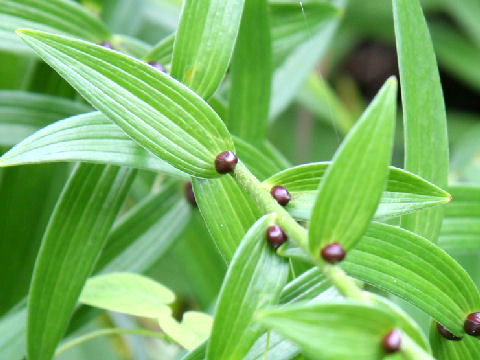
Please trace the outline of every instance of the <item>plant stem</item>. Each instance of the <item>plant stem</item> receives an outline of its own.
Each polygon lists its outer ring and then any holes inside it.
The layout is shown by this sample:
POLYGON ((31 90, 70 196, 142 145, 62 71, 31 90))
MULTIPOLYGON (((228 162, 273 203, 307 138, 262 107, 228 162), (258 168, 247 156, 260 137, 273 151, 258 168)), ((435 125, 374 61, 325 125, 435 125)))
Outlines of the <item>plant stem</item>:
POLYGON ((127 334, 138 335, 148 337, 152 337, 162 339, 166 339, 166 336, 162 333, 147 330, 143 329, 131 329, 111 328, 106 329, 102 329, 91 332, 79 337, 73 339, 69 341, 58 347, 54 355, 57 356, 73 347, 82 343, 99 337, 112 335, 127 334))
MULTIPOLYGON (((310 250, 308 244, 308 234, 306 229, 297 223, 283 207, 272 197, 270 193, 254 175, 249 170, 240 160, 234 169, 233 176, 251 197, 265 214, 276 213, 276 221, 286 234, 291 239, 307 253, 311 256, 310 250)), ((320 259, 311 257, 314 263, 322 270, 325 275, 341 294, 348 297, 360 300, 365 300, 367 299, 363 294, 361 290, 341 268, 335 265, 331 265, 324 262, 320 259)))

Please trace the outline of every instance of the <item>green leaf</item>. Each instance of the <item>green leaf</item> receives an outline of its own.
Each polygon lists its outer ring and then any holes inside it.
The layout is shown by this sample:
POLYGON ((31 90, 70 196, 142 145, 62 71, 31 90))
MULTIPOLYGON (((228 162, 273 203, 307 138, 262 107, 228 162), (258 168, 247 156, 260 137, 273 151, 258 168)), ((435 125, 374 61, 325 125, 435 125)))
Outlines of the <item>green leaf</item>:
MULTIPOLYGON (((393 0, 394 21, 400 74, 405 133, 405 169, 414 173, 439 186, 444 187, 447 183, 449 156, 445 108, 440 80, 434 52, 427 25, 420 4, 418 0, 393 0)), ((402 227, 419 234, 436 243, 441 224, 444 210, 439 208, 408 216, 402 219, 402 227)))
MULTIPOLYGON (((382 220, 406 214, 426 208, 448 203, 451 199, 451 195, 445 191, 417 176, 404 170, 390 166, 385 190, 381 196, 379 205, 373 218, 375 220, 382 220)), ((263 184, 268 188, 278 185, 286 187, 292 196, 292 200, 286 206, 287 211, 295 218, 301 220, 309 220, 312 208, 318 193, 318 188, 331 162, 321 162, 296 166, 282 171, 265 180, 263 184)))
POLYGON ((480 344, 478 340, 470 336, 466 336, 460 341, 453 341, 445 339, 438 331, 435 322, 432 321, 430 329, 430 341, 435 359, 440 360, 476 360, 480 358, 480 344))
POLYGON ((96 272, 102 273, 115 272, 136 272, 141 273, 147 271, 169 248, 184 230, 190 220, 190 205, 182 198, 182 194, 177 191, 178 183, 171 182, 162 187, 158 192, 149 195, 119 218, 108 235, 106 244, 96 265, 96 272))
POLYGON ((265 306, 274 304, 278 301, 281 290, 287 281, 288 273, 288 264, 282 258, 278 257, 268 244, 265 237, 268 226, 274 222, 272 215, 263 217, 256 222, 246 234, 236 252, 227 272, 219 297, 212 331, 207 350, 207 359, 243 359, 252 345, 263 330, 262 326, 254 321, 254 315, 257 310, 265 306), (228 332, 229 336, 225 336, 228 332))
POLYGON ((335 5, 328 2, 312 1, 305 1, 301 2, 295 1, 275 0, 269 2, 269 9, 271 20, 273 47, 274 52, 273 57, 276 66, 280 65, 295 49, 299 45, 307 41, 315 34, 322 30, 325 22, 338 17, 341 13, 340 8, 335 5))
POLYGON ((201 2, 194 0, 186 0, 183 5, 182 14, 175 39, 172 66, 172 76, 196 91, 202 98, 209 98, 218 87, 225 74, 231 58, 239 29, 244 4, 244 0, 206 0, 201 2))
POLYGON ((379 307, 344 300, 329 303, 307 304, 297 304, 279 307, 261 311, 258 317, 260 323, 300 345, 307 356, 312 359, 322 359, 349 360, 353 358, 365 360, 383 359, 386 354, 380 345, 383 337, 397 325, 395 318, 391 313, 379 307))
POLYGON ((90 111, 89 107, 81 103, 63 98, 40 94, 16 90, 0 90, 0 146, 11 146, 17 143, 38 129, 60 119, 73 115, 85 112, 90 111))
POLYGON ((218 179, 207 180, 197 179, 192 180, 195 195, 197 203, 203 218, 212 237, 224 259, 228 262, 232 257, 245 234, 248 230, 262 214, 259 208, 237 182, 231 176, 225 176, 218 179))
POLYGON ((132 56, 137 58, 141 58, 147 55, 151 49, 150 45, 136 38, 125 35, 116 34, 112 37, 111 41, 113 48, 124 53, 132 56))
POLYGON ((272 77, 272 48, 270 36, 270 27, 267 0, 246 0, 239 33, 230 69, 231 78, 229 115, 227 124, 230 131, 234 134, 255 144, 264 139, 266 135, 272 77))
MULTIPOLYGON (((270 104, 269 116, 271 120, 275 118, 285 110, 298 93, 299 90, 326 50, 336 30, 339 21, 339 17, 322 22, 315 33, 310 33, 308 39, 296 47, 295 49, 275 71, 272 86, 272 94, 270 104)), ((345 0, 336 0, 332 3, 340 7, 343 7, 345 0)), ((298 12, 301 12, 301 4, 297 2, 298 12)))
POLYGON ((26 27, 46 31, 70 35, 94 42, 99 43, 109 39, 112 36, 106 26, 82 6, 72 1, 62 0, 51 0, 47 1, 39 0, 24 0, 20 1, 12 0, 2 0, 0 4, 0 44, 6 38, 10 41, 14 41, 12 35, 16 29, 26 27))
POLYGON ((215 156, 226 150, 234 150, 233 143, 225 126, 216 113, 194 92, 162 72, 141 61, 96 45, 66 37, 30 30, 21 30, 20 35, 34 50, 96 108, 101 111, 135 141, 175 167, 192 175, 200 177, 219 177, 214 166, 215 156))
POLYGON ((124 272, 125 273, 117 272, 91 277, 86 283, 79 297, 79 302, 88 305, 104 309, 141 317, 156 318, 166 314, 171 315, 171 310, 167 305, 172 303, 175 299, 175 295, 167 288, 161 284, 149 278, 137 274, 124 272))
POLYGON ((318 194, 311 215, 309 233, 310 252, 316 257, 320 257, 320 249, 327 244, 338 242, 346 249, 351 249, 364 233, 374 214, 379 202, 388 174, 388 167, 391 157, 396 110, 397 81, 392 77, 385 84, 364 114, 347 136, 335 155, 332 163, 328 168, 319 186, 318 194))
POLYGON ((464 335, 463 324, 464 318, 470 313, 476 309, 480 308, 480 296, 475 285, 467 273, 457 262, 441 249, 424 238, 397 227, 378 223, 372 223, 367 231, 355 248, 350 250, 346 258, 341 265, 349 275, 361 279, 401 297, 419 308, 441 323, 457 336, 464 335))
POLYGON ((134 171, 115 167, 107 167, 100 165, 79 165, 70 178, 59 200, 46 230, 35 266, 29 295, 27 339, 29 358, 33 360, 51 359, 57 345, 64 333, 80 292, 105 242, 107 234, 126 196, 134 175, 134 171))
POLYGON ((187 179, 188 175, 180 171, 143 148, 126 135, 121 129, 100 112, 93 112, 69 118, 59 121, 40 130, 18 144, 0 158, 0 167, 14 166, 32 163, 37 163, 67 161, 71 162, 78 161, 117 165, 150 170, 175 176, 175 177, 187 179))
POLYGON ((164 332, 172 339, 183 347, 188 350, 192 350, 203 343, 208 337, 210 333, 213 321, 210 315, 195 311, 188 311, 183 314, 182 322, 180 323, 176 321, 173 317, 166 313, 161 314, 158 319, 159 325, 164 332))
POLYGON ((442 224, 438 245, 445 250, 451 252, 470 252, 473 250, 480 251, 480 187, 476 186, 460 185, 448 187, 451 192, 454 200, 445 208, 445 217, 442 224))

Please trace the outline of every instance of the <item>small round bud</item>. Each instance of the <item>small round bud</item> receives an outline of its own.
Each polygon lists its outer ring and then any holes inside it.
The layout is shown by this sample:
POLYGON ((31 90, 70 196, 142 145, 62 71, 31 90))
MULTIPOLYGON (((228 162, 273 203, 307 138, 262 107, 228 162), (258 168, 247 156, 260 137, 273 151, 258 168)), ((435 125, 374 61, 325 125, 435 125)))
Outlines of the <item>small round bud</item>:
POLYGON ((464 329, 467 334, 474 336, 480 336, 480 312, 475 312, 477 313, 470 313, 464 323, 464 329))
POLYGON ((271 190, 271 194, 276 201, 282 206, 286 206, 291 199, 291 195, 290 194, 286 188, 281 186, 274 186, 271 190))
POLYGON ((394 353, 400 350, 401 346, 401 333, 399 330, 395 329, 391 331, 383 338, 382 343, 385 352, 389 354, 394 353))
POLYGON ((166 68, 161 64, 155 61, 151 61, 147 63, 152 66, 154 68, 160 71, 165 73, 166 72, 166 68))
POLYGON ((109 49, 114 49, 113 45, 108 41, 105 41, 99 44, 99 45, 109 49))
POLYGON ((279 247, 286 241, 287 241, 287 236, 281 228, 277 225, 272 225, 274 226, 270 226, 267 230, 267 239, 269 243, 273 249, 277 249, 279 247))
POLYGON ((193 206, 197 206, 195 195, 194 195, 192 183, 189 181, 185 183, 184 192, 185 190, 185 195, 189 203, 193 206))
POLYGON ((231 172, 235 169, 236 164, 238 163, 238 159, 234 152, 233 152, 229 150, 218 154, 215 161, 215 166, 218 173, 223 174, 225 174, 231 172))
POLYGON ((346 253, 344 249, 341 244, 335 242, 324 247, 321 251, 321 255, 324 260, 330 263, 336 263, 342 261, 345 257, 346 253))
POLYGON ((456 341, 458 341, 462 339, 461 337, 458 337, 453 334, 446 328, 444 326, 437 322, 436 325, 438 332, 445 338, 449 340, 456 341))

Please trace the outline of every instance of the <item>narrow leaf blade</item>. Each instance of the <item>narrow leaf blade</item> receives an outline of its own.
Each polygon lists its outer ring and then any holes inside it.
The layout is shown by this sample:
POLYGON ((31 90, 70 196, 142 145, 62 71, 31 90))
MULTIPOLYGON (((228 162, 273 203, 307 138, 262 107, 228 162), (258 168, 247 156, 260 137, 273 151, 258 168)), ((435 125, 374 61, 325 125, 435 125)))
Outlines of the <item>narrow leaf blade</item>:
POLYGON ((66 329, 69 319, 82 288, 102 248, 109 230, 125 198, 132 181, 134 172, 127 169, 86 164, 78 166, 72 175, 55 209, 44 236, 35 267, 29 296, 28 311, 27 341, 29 358, 33 360, 51 359, 57 345, 66 329))
POLYGON ((254 321, 255 312, 262 307, 277 303, 281 290, 287 281, 288 271, 288 263, 276 255, 269 245, 265 238, 267 229, 273 220, 271 216, 264 216, 256 222, 244 237, 233 258, 221 289, 218 302, 211 335, 207 350, 207 359, 243 359, 256 339, 263 331, 262 326, 254 321), (226 332, 230 336, 225 336, 226 332))
MULTIPOLYGON (((446 186, 447 182, 449 159, 445 108, 439 75, 433 47, 419 0, 393 0, 393 9, 400 74, 405 134, 405 169, 410 171, 442 187, 446 186)), ((443 210, 439 208, 408 216, 402 219, 402 227, 417 233, 435 242, 437 238, 441 225, 443 210)))
POLYGON ((399 296, 421 309, 446 327, 457 336, 464 336, 463 322, 466 316, 480 307, 480 295, 473 281, 462 267, 452 258, 437 246, 420 236, 397 227, 378 223, 372 223, 364 236, 354 249, 351 249, 345 260, 342 262, 342 266, 349 275, 364 280, 399 296))
POLYGON ((175 39, 172 63, 172 76, 196 91, 202 97, 208 99, 218 87, 228 67, 233 51, 239 28, 244 4, 244 0, 206 0, 201 2, 194 0, 185 0, 180 21, 175 39))
POLYGON ((319 187, 318 193, 311 217, 311 225, 309 229, 309 240, 311 253, 316 257, 320 256, 320 249, 330 243, 338 242, 346 249, 353 247, 365 231, 373 216, 378 205, 387 177, 393 142, 394 122, 395 124, 397 84, 396 80, 392 78, 385 84, 364 114, 348 135, 335 155, 332 163, 329 167, 319 187))
POLYGON ((218 177, 214 164, 216 155, 227 150, 234 150, 233 142, 224 124, 211 107, 192 91, 162 72, 143 62, 111 50, 67 37, 30 30, 22 30, 19 34, 36 52, 94 106, 113 121, 135 141, 159 157, 181 170, 198 177, 218 177))

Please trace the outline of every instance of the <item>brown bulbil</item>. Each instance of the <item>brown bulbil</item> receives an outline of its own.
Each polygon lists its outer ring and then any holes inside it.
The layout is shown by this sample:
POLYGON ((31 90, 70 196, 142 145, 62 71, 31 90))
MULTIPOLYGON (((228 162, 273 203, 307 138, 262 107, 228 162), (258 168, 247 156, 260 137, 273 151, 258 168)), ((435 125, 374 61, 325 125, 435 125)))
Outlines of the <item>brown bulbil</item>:
POLYGON ((231 172, 235 169, 236 164, 238 163, 238 159, 234 152, 233 152, 229 150, 218 154, 215 161, 215 166, 218 173, 223 174, 225 174, 231 172))
POLYGON ((324 247, 321 251, 321 255, 324 260, 330 263, 336 263, 342 261, 345 257, 346 253, 344 249, 341 244, 335 242, 324 247))
POLYGON ((383 338, 382 343, 385 352, 389 354, 394 353, 400 350, 401 346, 402 339, 401 338, 401 333, 399 330, 395 329, 391 331, 383 338))
POLYGON ((99 45, 109 49, 114 49, 113 45, 108 41, 105 41, 99 44, 99 45))
POLYGON ((439 323, 436 323, 436 326, 439 333, 445 338, 449 340, 456 341, 458 341, 462 339, 461 337, 458 337, 451 333, 449 330, 439 323))
POLYGON ((281 228, 277 225, 272 225, 274 226, 270 226, 267 230, 267 239, 269 243, 272 247, 273 249, 277 249, 279 247, 285 242, 287 241, 287 236, 281 228))
POLYGON ((185 190, 185 195, 189 203, 193 206, 197 206, 197 204, 195 196, 193 191, 193 187, 191 182, 189 181, 185 183, 184 192, 185 190))
POLYGON ((468 315, 468 316, 464 323, 464 329, 466 333, 472 336, 480 336, 480 312, 476 312, 468 315))
POLYGON ((151 61, 147 63, 156 69, 162 72, 166 72, 166 68, 161 64, 155 61, 151 61))
POLYGON ((276 201, 282 206, 286 206, 291 199, 291 195, 290 194, 286 188, 281 186, 274 186, 271 190, 271 194, 276 201))

